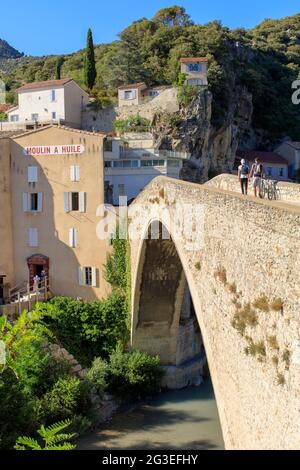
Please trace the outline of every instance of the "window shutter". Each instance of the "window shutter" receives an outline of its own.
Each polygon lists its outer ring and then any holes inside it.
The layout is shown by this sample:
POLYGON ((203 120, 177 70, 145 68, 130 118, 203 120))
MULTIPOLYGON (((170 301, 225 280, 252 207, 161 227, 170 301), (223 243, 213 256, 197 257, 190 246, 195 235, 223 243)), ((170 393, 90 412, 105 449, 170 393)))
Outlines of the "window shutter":
POLYGON ((70 178, 72 182, 75 182, 76 180, 76 176, 75 171, 76 167, 75 166, 71 166, 70 169, 70 178))
POLYGON ((37 183, 38 181, 38 168, 35 166, 30 166, 32 167, 28 167, 28 183, 37 183))
POLYGON ((79 195, 79 212, 84 213, 86 212, 86 193, 84 192, 80 192, 79 195))
POLYGON ((125 100, 125 91, 121 91, 120 94, 120 98, 123 100, 125 100))
POLYGON ((80 267, 79 266, 78 272, 79 280, 79 284, 80 286, 84 286, 85 285, 84 278, 84 268, 80 267))
POLYGON ((38 193, 38 207, 37 211, 40 212, 42 212, 43 208, 43 193, 38 193))
POLYGON ((137 91, 136 90, 132 90, 132 99, 136 99, 137 93, 137 91))
POLYGON ((29 231, 29 246, 32 247, 38 247, 38 229, 34 228, 30 228, 29 231))
POLYGON ((79 182, 80 180, 80 166, 75 166, 75 181, 79 182))
POLYGON ((75 248, 77 247, 78 235, 78 230, 74 228, 71 228, 69 231, 69 244, 71 248, 75 248))
POLYGON ((97 268, 92 268, 92 287, 98 287, 97 276, 98 272, 97 268))
POLYGON ((66 213, 70 212, 70 194, 69 192, 65 192, 64 195, 64 209, 66 213))
POLYGON ((29 210, 29 194, 27 193, 23 193, 23 212, 28 212, 29 210))

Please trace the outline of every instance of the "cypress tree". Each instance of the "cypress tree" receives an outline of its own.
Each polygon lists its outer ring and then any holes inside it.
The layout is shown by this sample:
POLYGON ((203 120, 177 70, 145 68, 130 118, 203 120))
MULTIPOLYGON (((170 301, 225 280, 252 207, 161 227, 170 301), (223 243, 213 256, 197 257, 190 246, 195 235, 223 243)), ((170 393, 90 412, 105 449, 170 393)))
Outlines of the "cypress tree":
POLYGON ((96 70, 95 57, 94 50, 93 37, 91 29, 88 30, 87 39, 87 44, 85 60, 84 75, 85 80, 85 84, 90 91, 94 86, 96 78, 97 73, 96 70))
POLYGON ((59 57, 56 64, 55 79, 60 80, 61 78, 61 69, 64 62, 64 60, 61 56, 60 59, 59 57))

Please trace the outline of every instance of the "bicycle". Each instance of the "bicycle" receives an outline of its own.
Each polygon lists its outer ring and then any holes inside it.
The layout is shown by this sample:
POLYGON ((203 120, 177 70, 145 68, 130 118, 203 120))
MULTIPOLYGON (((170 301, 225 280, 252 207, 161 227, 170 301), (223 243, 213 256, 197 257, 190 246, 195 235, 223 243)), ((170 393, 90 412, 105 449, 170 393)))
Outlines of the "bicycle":
POLYGON ((278 185, 278 181, 269 179, 263 178, 261 182, 261 183, 259 191, 259 195, 261 199, 267 198, 270 200, 279 200, 280 198, 280 190, 277 185, 278 185))

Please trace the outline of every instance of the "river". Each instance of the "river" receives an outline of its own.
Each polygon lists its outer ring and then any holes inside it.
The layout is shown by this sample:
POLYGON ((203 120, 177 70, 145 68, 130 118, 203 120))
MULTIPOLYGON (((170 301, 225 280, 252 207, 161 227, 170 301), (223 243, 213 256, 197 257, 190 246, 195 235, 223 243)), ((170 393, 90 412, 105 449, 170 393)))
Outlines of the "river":
POLYGON ((225 449, 211 381, 207 380, 202 386, 189 388, 179 391, 170 391, 163 393, 148 403, 141 405, 129 412, 118 413, 111 422, 93 435, 80 440, 78 448, 82 450, 128 450, 132 449, 153 450, 177 450, 181 449, 194 450, 218 450, 225 449))

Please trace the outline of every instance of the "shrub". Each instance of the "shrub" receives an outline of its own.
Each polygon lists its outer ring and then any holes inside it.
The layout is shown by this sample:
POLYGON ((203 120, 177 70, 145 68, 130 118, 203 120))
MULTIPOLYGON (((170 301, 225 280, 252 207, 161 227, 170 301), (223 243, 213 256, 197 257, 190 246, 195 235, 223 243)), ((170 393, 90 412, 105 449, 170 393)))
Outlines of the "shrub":
POLYGON ((258 356, 258 358, 262 358, 261 359, 266 356, 266 349, 263 341, 256 343, 250 338, 247 338, 248 342, 248 346, 245 350, 245 352, 249 355, 254 356, 258 356))
POLYGON ((183 107, 188 107, 199 95, 199 90, 197 86, 187 85, 189 84, 184 84, 178 88, 178 104, 183 107))
POLYGON ((286 349, 283 354, 282 357, 283 360, 286 364, 286 369, 288 370, 290 366, 290 358, 291 354, 289 350, 287 349, 286 349))
POLYGON ((107 378, 109 367, 106 361, 100 358, 96 358, 87 373, 86 378, 90 385, 92 390, 93 391, 100 396, 104 396, 103 395, 107 386, 107 378))
POLYGON ((40 442, 29 437, 19 437, 16 444, 15 449, 21 451, 29 450, 38 451, 44 450, 47 451, 69 451, 73 450, 77 447, 67 442, 71 440, 76 436, 73 434, 62 433, 71 425, 71 421, 64 421, 66 422, 61 422, 46 428, 43 426, 37 431, 43 443, 41 446, 40 442))
POLYGON ((80 363, 89 367, 95 357, 109 357, 109 355, 114 349, 118 341, 126 342, 128 338, 127 319, 128 314, 127 309, 127 303, 125 297, 115 292, 108 299, 100 301, 88 302, 78 301, 73 299, 58 297, 53 299, 47 304, 39 305, 39 309, 44 313, 44 320, 64 346, 80 363))
POLYGON ((285 385, 285 378, 283 374, 279 373, 278 372, 277 379, 277 384, 282 386, 285 385))
POLYGON ((64 378, 60 378, 54 385, 50 391, 46 393, 42 399, 42 412, 44 420, 47 424, 72 418, 76 413, 81 392, 81 383, 78 378, 70 377, 66 377, 64 378))
POLYGON ((118 119, 114 121, 114 129, 121 135, 127 132, 149 132, 150 128, 150 122, 148 119, 144 118, 139 115, 135 115, 137 116, 130 116, 129 118, 125 119, 118 119))
POLYGON ((11 369, 7 369, 0 376, 0 450, 7 450, 12 449, 18 436, 23 433, 31 432, 36 427, 36 416, 32 399, 24 393, 24 390, 21 383, 11 369))
POLYGON ((138 351, 134 351, 130 353, 124 353, 121 347, 119 345, 110 357, 109 384, 110 391, 120 397, 140 398, 154 394, 158 392, 163 374, 162 370, 160 367, 160 361, 159 357, 153 357, 138 351))

